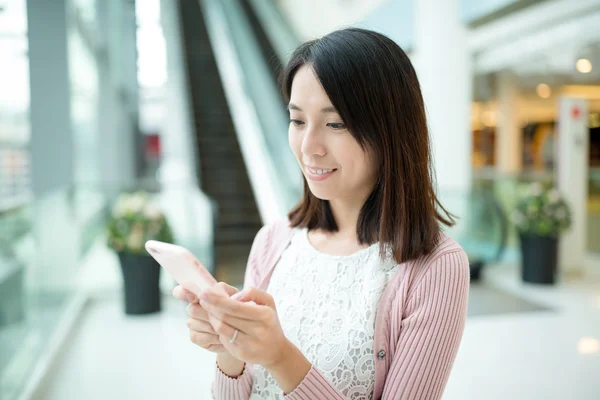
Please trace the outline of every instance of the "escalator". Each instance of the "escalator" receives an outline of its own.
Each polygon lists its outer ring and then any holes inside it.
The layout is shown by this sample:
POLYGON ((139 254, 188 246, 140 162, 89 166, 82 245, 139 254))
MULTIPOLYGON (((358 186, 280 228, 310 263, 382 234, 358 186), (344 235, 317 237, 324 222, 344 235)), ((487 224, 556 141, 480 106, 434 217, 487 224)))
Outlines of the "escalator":
POLYGON ((184 54, 188 75, 190 97, 199 163, 198 168, 202 191, 214 201, 214 257, 215 273, 219 280, 239 283, 253 239, 262 224, 240 148, 238 143, 232 118, 226 99, 211 43, 208 34, 202 9, 198 0, 179 0, 179 6, 182 38, 184 43, 184 54))

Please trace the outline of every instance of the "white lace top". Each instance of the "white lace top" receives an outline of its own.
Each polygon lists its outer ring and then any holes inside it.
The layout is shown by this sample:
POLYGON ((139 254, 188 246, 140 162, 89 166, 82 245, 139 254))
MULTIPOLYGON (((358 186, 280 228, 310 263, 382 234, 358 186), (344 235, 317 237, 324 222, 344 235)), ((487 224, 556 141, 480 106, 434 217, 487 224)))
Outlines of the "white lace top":
MULTIPOLYGON (((267 291, 274 297, 283 332, 290 341, 296 345, 313 365, 348 399, 371 399, 373 395, 375 370, 374 357, 374 336, 375 316, 379 300, 385 288, 396 269, 396 264, 389 253, 383 260, 379 257, 379 243, 348 256, 333 256, 319 252, 308 241, 307 229, 297 229, 274 271, 267 291)), ((283 394, 276 381, 261 366, 255 365, 251 399, 284 399, 283 394)))

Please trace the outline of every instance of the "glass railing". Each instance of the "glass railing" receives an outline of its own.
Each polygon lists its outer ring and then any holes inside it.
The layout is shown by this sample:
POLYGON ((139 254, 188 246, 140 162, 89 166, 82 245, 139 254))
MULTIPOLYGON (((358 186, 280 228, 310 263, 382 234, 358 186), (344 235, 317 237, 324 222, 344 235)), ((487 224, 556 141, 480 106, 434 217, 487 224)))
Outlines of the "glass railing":
MULTIPOLYGON (((213 233, 211 202, 196 188, 168 182, 160 188, 156 185, 137 184, 129 188, 119 188, 88 184, 56 190, 0 213, 0 399, 11 400, 19 398, 37 384, 35 377, 43 376, 50 361, 57 351, 87 299, 94 296, 94 290, 107 290, 105 277, 114 284, 113 291, 119 290, 121 272, 113 265, 104 265, 104 260, 93 260, 99 254, 108 254, 113 259, 104 241, 104 221, 114 201, 121 192, 144 190, 156 196, 174 232, 175 242, 188 248, 212 271, 213 233)), ((161 274, 161 289, 168 294, 175 284, 167 274, 161 274)))
POLYGON ((102 195, 96 192, 99 203, 90 202, 90 196, 72 188, 63 188, 3 211, 0 215, 0 398, 10 400, 20 396, 51 347, 56 332, 64 322, 65 311, 74 301, 78 265, 90 247, 90 236, 97 235, 103 200, 102 195), (92 209, 98 214, 92 216, 92 209))
POLYGON ((281 11, 275 1, 253 0, 248 0, 249 3, 261 24, 281 64, 286 65, 292 53, 301 42, 296 32, 294 32, 289 23, 284 17, 281 11))
POLYGON ((468 255, 471 266, 477 268, 493 263, 504 261, 511 255, 508 242, 510 233, 510 225, 504 208, 492 191, 486 187, 475 184, 469 192, 457 192, 443 191, 439 193, 439 198, 445 209, 455 216, 456 225, 445 229, 446 234, 455 239, 462 247, 468 255))
POLYGON ((519 185, 536 181, 551 182, 555 179, 551 171, 539 170, 526 170, 513 174, 500 173, 493 170, 479 170, 474 172, 472 187, 469 193, 441 193, 442 200, 448 199, 450 212, 457 210, 459 219, 457 225, 449 230, 450 234, 458 240, 473 260, 482 260, 485 264, 498 262, 515 264, 519 262, 519 238, 516 230, 510 221, 509 216, 516 205, 519 185))

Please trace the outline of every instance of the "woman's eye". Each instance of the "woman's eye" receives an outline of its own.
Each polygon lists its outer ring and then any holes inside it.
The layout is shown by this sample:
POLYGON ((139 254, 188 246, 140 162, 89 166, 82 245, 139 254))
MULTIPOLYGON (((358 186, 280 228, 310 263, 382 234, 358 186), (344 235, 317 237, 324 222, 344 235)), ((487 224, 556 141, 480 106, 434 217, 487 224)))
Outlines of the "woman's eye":
POLYGON ((295 126, 299 126, 303 124, 303 122, 298 120, 292 119, 290 119, 289 122, 295 126))
POLYGON ((330 123, 326 125, 336 130, 339 129, 345 129, 345 124, 343 123, 330 123))

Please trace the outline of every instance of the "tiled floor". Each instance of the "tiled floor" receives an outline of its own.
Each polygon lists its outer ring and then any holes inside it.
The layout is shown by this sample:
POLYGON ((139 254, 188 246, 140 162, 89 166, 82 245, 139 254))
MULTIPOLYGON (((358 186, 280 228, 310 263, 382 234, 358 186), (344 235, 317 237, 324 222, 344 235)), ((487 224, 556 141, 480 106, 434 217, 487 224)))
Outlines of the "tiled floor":
MULTIPOLYGON (((562 283, 555 287, 543 287, 521 284, 514 269, 499 267, 485 272, 485 285, 479 287, 473 286, 470 299, 470 315, 461 347, 443 399, 516 399, 600 399, 600 282, 575 281, 562 283)), ((87 308, 81 324, 66 347, 63 357, 49 376, 35 400, 106 399, 209 399, 214 362, 214 356, 192 345, 188 340, 184 305, 166 296, 163 313, 150 316, 133 318, 122 315, 119 299, 116 294, 94 302, 87 308)))
POLYGON ((504 271, 498 269, 487 274, 488 280, 493 281, 495 286, 526 299, 549 306, 555 311, 481 316, 468 320, 460 351, 448 384, 444 399, 484 399, 488 400, 503 399, 564 399, 591 400, 600 398, 600 306, 600 282, 586 282, 582 281, 564 282, 556 287, 542 287, 520 283, 514 270, 504 271))
POLYGON ((162 312, 154 315, 134 317, 126 317, 122 312, 120 300, 116 298, 93 302, 85 311, 85 317, 75 333, 56 369, 47 378, 36 399, 41 400, 69 400, 73 399, 98 400, 112 399, 116 400, 192 399, 209 399, 215 356, 190 343, 186 324, 185 305, 169 297, 164 298, 162 312))

